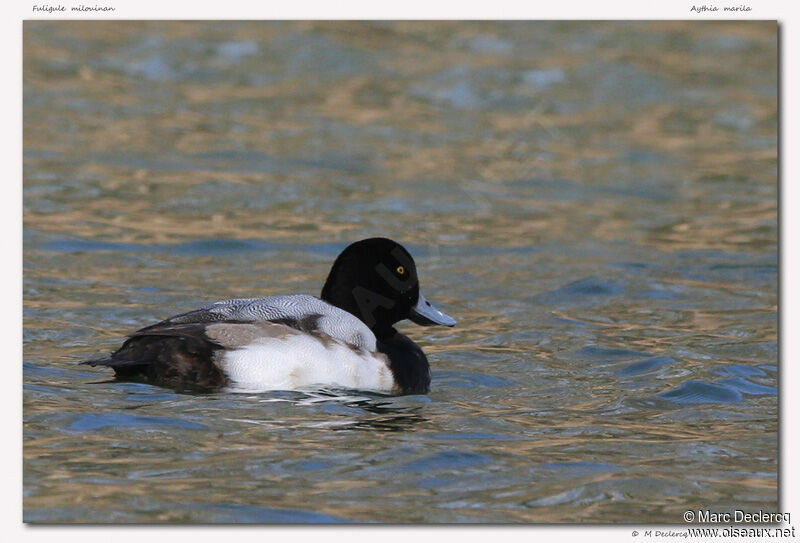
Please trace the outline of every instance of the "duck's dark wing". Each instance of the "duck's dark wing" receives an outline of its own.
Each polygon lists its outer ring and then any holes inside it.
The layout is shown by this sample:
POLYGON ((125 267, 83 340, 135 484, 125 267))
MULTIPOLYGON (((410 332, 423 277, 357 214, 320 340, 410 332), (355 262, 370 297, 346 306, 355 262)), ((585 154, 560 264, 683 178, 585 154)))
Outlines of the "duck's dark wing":
POLYGON ((143 380, 156 384, 169 386, 207 389, 225 386, 228 380, 215 362, 220 352, 245 346, 260 338, 271 337, 275 338, 298 333, 295 328, 284 323, 272 322, 249 323, 223 321, 213 322, 169 324, 158 324, 144 328, 130 335, 123 345, 108 357, 82 362, 91 366, 105 366, 114 369, 116 378, 143 380))

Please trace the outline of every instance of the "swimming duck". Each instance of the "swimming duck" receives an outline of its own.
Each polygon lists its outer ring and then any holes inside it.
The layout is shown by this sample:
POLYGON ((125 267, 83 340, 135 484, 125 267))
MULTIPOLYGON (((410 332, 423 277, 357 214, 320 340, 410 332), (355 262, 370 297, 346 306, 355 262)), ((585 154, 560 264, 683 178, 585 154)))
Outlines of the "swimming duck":
POLYGON ((324 386, 377 391, 396 394, 420 394, 429 392, 430 364, 421 348, 393 327, 398 322, 407 318, 419 325, 455 326, 456 321, 433 306, 420 292, 415 262, 407 250, 396 242, 385 238, 370 238, 350 244, 335 260, 319 297, 298 295, 226 300, 172 317, 132 333, 120 348, 107 357, 82 362, 87 365, 112 367, 117 378, 139 380, 179 388, 228 388, 247 391, 290 390, 324 386))

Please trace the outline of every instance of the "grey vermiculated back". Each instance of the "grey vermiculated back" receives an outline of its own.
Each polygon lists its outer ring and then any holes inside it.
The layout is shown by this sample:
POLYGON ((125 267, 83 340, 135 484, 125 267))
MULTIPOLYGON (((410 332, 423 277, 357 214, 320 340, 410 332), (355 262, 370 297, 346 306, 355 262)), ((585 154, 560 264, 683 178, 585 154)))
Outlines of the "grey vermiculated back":
POLYGON ((311 315, 321 315, 317 321, 317 330, 334 338, 356 347, 376 351, 376 339, 372 331, 357 317, 316 297, 308 295, 286 295, 260 298, 232 299, 217 302, 202 308, 168 318, 158 324, 170 324, 208 322, 231 320, 254 322, 288 319, 298 320, 311 315))

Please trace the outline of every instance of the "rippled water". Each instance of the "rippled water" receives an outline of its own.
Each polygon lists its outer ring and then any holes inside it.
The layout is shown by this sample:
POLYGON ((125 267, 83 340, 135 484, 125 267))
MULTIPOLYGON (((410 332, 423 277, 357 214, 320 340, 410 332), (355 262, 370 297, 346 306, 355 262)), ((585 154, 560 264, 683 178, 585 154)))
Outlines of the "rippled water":
POLYGON ((31 522, 680 522, 685 508, 771 510, 777 508, 777 26, 762 22, 580 23, 442 23, 26 22, 24 28, 24 520, 31 522), (188 394, 146 385, 113 382, 108 372, 76 364, 114 349, 127 331, 220 298, 318 292, 336 253, 353 240, 376 235, 395 237, 415 254, 426 295, 459 320, 455 329, 401 327, 427 351, 434 370, 431 394, 396 398, 348 391, 188 394))

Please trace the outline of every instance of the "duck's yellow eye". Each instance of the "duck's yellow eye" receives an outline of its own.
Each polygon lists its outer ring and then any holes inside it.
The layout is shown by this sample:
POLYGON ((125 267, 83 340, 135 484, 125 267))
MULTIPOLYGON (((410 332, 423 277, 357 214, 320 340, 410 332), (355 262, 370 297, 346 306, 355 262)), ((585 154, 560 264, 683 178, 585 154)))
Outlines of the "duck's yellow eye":
POLYGON ((405 268, 401 265, 396 268, 396 270, 399 275, 403 275, 405 272, 405 268))

